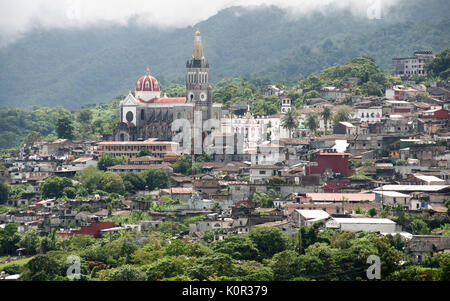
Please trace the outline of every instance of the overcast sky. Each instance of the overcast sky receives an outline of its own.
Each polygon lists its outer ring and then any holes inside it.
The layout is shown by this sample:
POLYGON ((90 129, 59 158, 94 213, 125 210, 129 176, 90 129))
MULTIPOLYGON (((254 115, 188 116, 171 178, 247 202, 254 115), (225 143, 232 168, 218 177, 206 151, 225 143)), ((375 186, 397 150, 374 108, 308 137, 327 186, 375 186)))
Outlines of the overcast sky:
POLYGON ((47 28, 60 27, 93 25, 103 21, 113 21, 125 25, 130 18, 136 19, 139 23, 164 27, 182 27, 193 25, 214 15, 220 10, 235 5, 247 6, 264 5, 276 5, 287 10, 291 15, 299 16, 312 10, 329 10, 331 5, 333 9, 345 7, 350 7, 355 14, 375 16, 378 8, 392 5, 400 0, 0 0, 0 36, 17 36, 34 27, 43 27, 47 28))

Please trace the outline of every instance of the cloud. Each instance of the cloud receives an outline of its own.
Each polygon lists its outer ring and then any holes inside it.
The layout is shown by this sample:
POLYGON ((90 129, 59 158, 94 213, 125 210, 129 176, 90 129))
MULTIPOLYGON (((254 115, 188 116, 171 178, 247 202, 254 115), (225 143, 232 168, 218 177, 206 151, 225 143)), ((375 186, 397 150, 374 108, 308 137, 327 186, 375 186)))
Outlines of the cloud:
POLYGON ((103 22, 114 22, 125 25, 129 20, 134 19, 139 23, 155 26, 176 28, 193 25, 214 15, 222 9, 233 6, 244 6, 249 8, 260 5, 275 5, 288 11, 290 15, 294 17, 313 11, 326 11, 332 9, 349 8, 355 14, 360 14, 369 16, 370 12, 376 16, 377 9, 394 5, 400 0, 191 0, 187 1, 181 0, 80 0, 0 0, 0 38, 7 39, 17 37, 35 27, 52 28, 76 27, 94 25, 103 22))

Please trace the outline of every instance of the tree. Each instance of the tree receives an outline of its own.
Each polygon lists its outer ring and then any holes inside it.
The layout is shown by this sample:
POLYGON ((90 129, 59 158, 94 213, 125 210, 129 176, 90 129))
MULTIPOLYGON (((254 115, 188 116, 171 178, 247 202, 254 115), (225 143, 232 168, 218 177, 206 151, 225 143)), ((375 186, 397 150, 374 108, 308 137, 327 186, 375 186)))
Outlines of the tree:
POLYGON ((259 252, 254 243, 248 236, 239 236, 229 236, 222 240, 215 242, 211 245, 212 250, 230 255, 233 259, 240 260, 253 260, 258 258, 259 252))
POLYGON ((439 276, 439 269, 433 268, 427 268, 419 266, 408 266, 395 272, 391 274, 387 280, 392 281, 431 281, 436 280, 439 276))
POLYGON ((91 193, 100 188, 100 180, 102 179, 103 175, 103 171, 99 170, 93 166, 88 166, 90 167, 85 168, 82 170, 77 172, 76 175, 76 179, 81 182, 83 187, 87 189, 89 193, 91 193))
POLYGON ((10 192, 9 186, 5 183, 0 182, 0 204, 3 204, 7 202, 9 195, 9 190, 10 192))
POLYGON ((62 266, 52 256, 45 254, 36 256, 28 262, 25 266, 25 271, 20 279, 27 281, 51 281, 61 274, 62 270, 62 266))
POLYGON ((146 180, 144 171, 139 173, 130 173, 120 174, 123 180, 125 186, 125 190, 128 192, 135 192, 140 190, 144 190, 146 186, 146 180))
POLYGON ((76 196, 76 192, 77 192, 76 188, 72 187, 65 187, 63 190, 63 196, 65 196, 70 199, 74 199, 76 196))
POLYGON ((372 217, 376 216, 377 214, 377 210, 375 208, 371 208, 368 210, 368 214, 372 217))
POLYGON ((230 277, 235 276, 234 262, 231 256, 227 254, 221 253, 213 253, 206 256, 197 259, 196 263, 187 267, 186 274, 192 279, 196 279, 201 281, 213 279, 215 277, 227 276, 230 277))
POLYGON ((292 138, 292 131, 298 128, 298 123, 299 125, 297 118, 297 113, 293 110, 289 110, 282 119, 281 123, 282 127, 288 130, 289 132, 289 137, 292 138))
POLYGON ((249 236, 256 246, 259 252, 259 258, 262 259, 267 258, 271 258, 275 254, 283 251, 287 248, 288 244, 288 240, 284 234, 277 228, 261 227, 260 228, 256 228, 250 231, 249 236))
POLYGON ((24 248, 27 255, 33 255, 37 252, 39 245, 39 234, 37 230, 28 230, 22 235, 20 240, 17 245, 19 246, 17 247, 24 248))
POLYGON ((420 235, 425 235, 430 233, 430 230, 427 225, 422 219, 416 218, 411 222, 410 226, 413 234, 420 235))
POLYGON ((327 133, 328 127, 328 121, 331 119, 332 115, 331 110, 329 106, 325 106, 322 111, 321 114, 322 117, 324 121, 325 125, 325 133, 327 133))
POLYGON ((76 117, 78 122, 82 124, 89 124, 91 123, 92 115, 92 111, 88 109, 82 109, 79 111, 78 112, 76 117))
POLYGON ((35 131, 31 131, 25 138, 23 142, 23 144, 26 144, 27 146, 31 146, 36 142, 42 141, 43 138, 42 138, 41 134, 35 131))
POLYGON ((145 281, 146 279, 146 274, 141 271, 137 268, 130 265, 124 265, 113 271, 110 275, 110 280, 113 281, 145 281))
POLYGON ((279 281, 287 281, 292 279, 300 275, 301 270, 299 267, 298 257, 297 253, 291 250, 286 250, 279 253, 275 254, 271 260, 269 267, 271 268, 274 274, 274 280, 279 281))
POLYGON ((126 163, 126 157, 122 156, 114 156, 110 154, 103 154, 100 158, 97 166, 99 170, 106 171, 108 167, 109 167, 126 163))
POLYGON ((174 239, 173 241, 172 239, 166 247, 165 250, 166 255, 171 256, 180 256, 185 254, 187 250, 187 247, 185 243, 180 239, 174 239))
POLYGON ((192 171, 191 169, 192 165, 191 157, 186 155, 182 155, 184 156, 180 156, 174 164, 172 164, 173 171, 177 173, 181 173, 185 175, 190 175, 192 171))
POLYGON ((164 222, 161 224, 160 231, 161 233, 166 235, 169 236, 179 235, 179 234, 184 232, 188 232, 188 227, 181 223, 177 222, 164 222))
POLYGON ((344 107, 342 108, 341 108, 334 114, 333 119, 334 123, 336 124, 340 122, 347 121, 351 118, 350 117, 351 112, 349 108, 345 107, 344 107))
POLYGON ((64 195, 64 191, 66 188, 73 187, 72 180, 68 178, 55 176, 46 179, 41 185, 41 192, 43 197, 46 198, 59 198, 63 196, 64 195))
POLYGON ((167 174, 167 173, 162 170, 154 169, 150 169, 143 172, 142 176, 145 181, 145 183, 149 190, 152 191, 156 189, 159 189, 168 188, 170 184, 170 180, 167 174))
POLYGON ((18 232, 18 225, 13 223, 8 223, 4 228, 0 228, 0 254, 3 255, 16 255, 16 246, 19 241, 20 241, 21 237, 21 236, 18 232))
POLYGON ((440 265, 441 272, 440 275, 440 281, 450 281, 450 254, 448 253, 444 253, 439 265, 440 265))
POLYGON ((99 188, 104 191, 110 193, 116 193, 122 195, 123 195, 125 191, 125 187, 122 178, 117 174, 115 174, 111 172, 105 172, 100 180, 99 184, 99 188))
POLYGON ((441 52, 442 53, 437 54, 435 58, 426 62, 425 64, 425 68, 430 76, 435 76, 440 78, 443 80, 449 79, 450 75, 450 48, 446 48, 446 49, 441 52))
POLYGON ((185 256, 175 257, 170 256, 166 256, 161 258, 149 265, 146 274, 148 281, 152 281, 161 280, 166 278, 175 277, 181 275, 185 275, 187 267, 192 264, 192 260, 186 260, 185 256))
POLYGON ((67 116, 62 116, 57 120, 56 125, 56 130, 58 137, 59 138, 72 140, 74 136, 73 133, 73 129, 72 120, 67 116))
POLYGON ((315 134, 319 126, 316 114, 310 114, 312 115, 308 115, 306 122, 306 127, 307 127, 315 134))

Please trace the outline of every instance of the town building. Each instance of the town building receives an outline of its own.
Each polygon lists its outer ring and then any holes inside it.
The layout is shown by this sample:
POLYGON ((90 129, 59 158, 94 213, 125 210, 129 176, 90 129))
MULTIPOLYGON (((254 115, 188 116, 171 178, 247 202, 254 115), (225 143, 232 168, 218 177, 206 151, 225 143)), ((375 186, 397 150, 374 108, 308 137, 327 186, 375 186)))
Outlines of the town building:
POLYGON ((431 51, 415 51, 413 56, 409 57, 399 58, 393 58, 392 61, 393 71, 394 75, 404 77, 410 77, 414 75, 427 75, 425 64, 428 60, 435 58, 431 51))
MULTIPOLYGON (((186 63, 186 97, 173 97, 161 96, 161 89, 160 82, 154 77, 150 75, 150 69, 147 69, 146 74, 136 81, 134 94, 130 92, 120 104, 120 124, 114 129, 113 140, 119 142, 145 140, 152 138, 157 138, 164 141, 170 141, 182 131, 191 129, 191 138, 194 134, 195 139, 200 139, 202 143, 198 143, 203 150, 204 132, 210 133, 211 129, 203 129, 204 121, 212 119, 220 120, 222 116, 222 104, 212 104, 212 87, 209 83, 209 64, 204 55, 200 32, 196 31, 194 41, 194 47, 191 59, 186 63), (176 119, 181 123, 172 128, 176 119)), ((187 145, 187 141, 181 142, 187 145)))

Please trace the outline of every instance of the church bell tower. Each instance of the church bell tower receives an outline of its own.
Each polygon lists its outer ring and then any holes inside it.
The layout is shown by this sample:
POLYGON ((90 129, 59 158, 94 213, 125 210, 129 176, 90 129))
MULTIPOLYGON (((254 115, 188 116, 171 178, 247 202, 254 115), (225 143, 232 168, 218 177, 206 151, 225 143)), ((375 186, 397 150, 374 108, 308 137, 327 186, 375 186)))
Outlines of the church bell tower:
POLYGON ((212 110, 212 88, 209 83, 209 63, 205 58, 203 52, 201 36, 199 31, 196 31, 194 39, 194 46, 192 56, 187 62, 186 67, 186 93, 187 103, 193 103, 194 105, 195 111, 202 111, 202 117, 204 121, 212 118, 211 108, 212 110))

